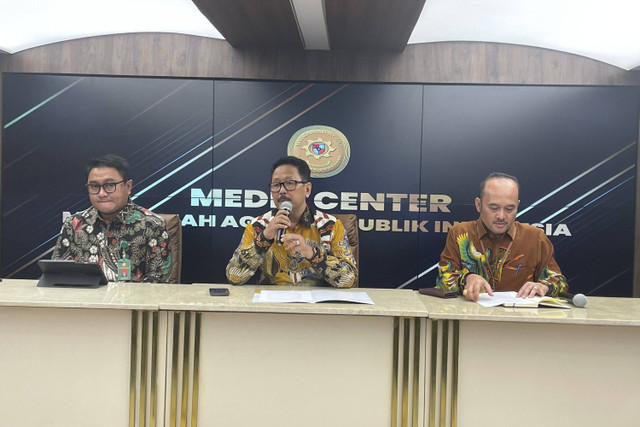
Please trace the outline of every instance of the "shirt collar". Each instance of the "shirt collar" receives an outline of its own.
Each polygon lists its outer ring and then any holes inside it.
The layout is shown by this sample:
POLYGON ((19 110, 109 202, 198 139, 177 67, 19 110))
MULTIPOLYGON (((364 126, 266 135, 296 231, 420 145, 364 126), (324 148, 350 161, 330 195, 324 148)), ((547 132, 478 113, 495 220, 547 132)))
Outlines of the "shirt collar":
MULTIPOLYGON (((489 237, 489 230, 481 220, 482 219, 478 219, 476 222, 476 228, 478 232, 479 238, 484 238, 485 236, 489 237)), ((506 233, 511 239, 512 240, 514 240, 516 233, 516 225, 519 223, 516 220, 506 233)))
MULTIPOLYGON (((307 227, 310 227, 314 222, 315 208, 311 207, 312 206, 307 205, 304 212, 303 213, 300 220, 300 223, 307 227)), ((278 211, 278 208, 274 208, 271 212, 274 217, 278 211)))
POLYGON ((314 222, 314 217, 315 209, 310 208, 307 204, 307 206, 301 218, 301 222, 307 227, 310 227, 314 222))
MULTIPOLYGON (((125 223, 125 219, 134 211, 135 205, 130 198, 126 205, 114 216, 110 222, 115 223, 125 223)), ((98 210, 93 206, 85 211, 84 217, 87 224, 94 225, 98 220, 104 223, 107 223, 100 215, 98 210)))

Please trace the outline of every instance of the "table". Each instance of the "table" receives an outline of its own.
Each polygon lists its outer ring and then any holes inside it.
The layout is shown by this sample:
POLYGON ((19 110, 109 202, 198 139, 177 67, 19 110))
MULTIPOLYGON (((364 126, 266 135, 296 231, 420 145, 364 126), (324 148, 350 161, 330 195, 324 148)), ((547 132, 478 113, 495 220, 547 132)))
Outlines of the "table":
POLYGON ((425 331, 420 332, 420 322, 425 320, 426 311, 414 291, 367 289, 376 305, 330 304, 252 304, 255 286, 232 287, 230 297, 210 297, 208 291, 210 284, 170 285, 113 283, 97 289, 37 288, 34 280, 4 280, 0 285, 0 319, 4 320, 0 335, 3 343, 0 358, 3 391, 0 400, 0 414, 5 419, 26 426, 84 426, 90 418, 92 425, 161 425, 362 426, 406 425, 406 417, 418 417, 420 395, 406 392, 420 389, 425 379, 419 376, 420 362, 424 370, 424 347, 420 344, 425 331))
POLYGON ((587 307, 568 310, 549 308, 530 309, 497 307, 487 308, 461 298, 446 300, 421 295, 431 322, 448 323, 454 332, 450 334, 454 355, 451 384, 450 396, 454 396, 458 426, 569 426, 600 426, 604 425, 637 426, 640 419, 640 305, 639 299, 619 298, 589 297, 587 307))
POLYGON ((445 426, 612 425, 637 425, 640 415, 640 300, 620 298, 589 298, 587 308, 570 310, 487 308, 460 298, 443 300, 408 290, 365 289, 376 305, 338 304, 269 304, 252 302, 253 294, 265 288, 208 284, 176 285, 113 283, 97 289, 36 288, 36 281, 4 279, 0 284, 0 424, 27 426, 87 426, 146 426, 247 426, 445 426), (230 287, 230 297, 210 297, 208 287, 230 287))

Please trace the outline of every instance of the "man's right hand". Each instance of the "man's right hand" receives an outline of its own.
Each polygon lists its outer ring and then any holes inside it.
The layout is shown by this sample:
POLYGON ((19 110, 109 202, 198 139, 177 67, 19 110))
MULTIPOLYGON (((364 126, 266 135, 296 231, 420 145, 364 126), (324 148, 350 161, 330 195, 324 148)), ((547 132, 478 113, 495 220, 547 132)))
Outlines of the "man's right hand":
POLYGON ((490 296, 494 296, 490 285, 484 278, 479 275, 475 274, 469 274, 465 278, 466 282, 464 290, 464 294, 466 298, 472 301, 477 301, 479 297, 480 292, 484 289, 490 296))
POLYGON ((278 229, 287 228, 292 224, 289 218, 289 211, 285 210, 279 210, 276 214, 276 216, 268 223, 263 232, 264 237, 269 240, 273 240, 275 238, 278 229))

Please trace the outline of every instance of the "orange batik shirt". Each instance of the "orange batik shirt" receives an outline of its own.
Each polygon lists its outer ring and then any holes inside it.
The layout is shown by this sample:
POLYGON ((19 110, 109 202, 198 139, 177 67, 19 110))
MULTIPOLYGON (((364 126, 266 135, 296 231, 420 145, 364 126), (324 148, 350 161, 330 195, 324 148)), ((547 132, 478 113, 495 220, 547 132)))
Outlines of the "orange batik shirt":
POLYGON ((549 287, 548 295, 556 296, 559 292, 568 290, 567 282, 554 258, 554 247, 542 230, 516 221, 506 234, 498 240, 492 239, 488 230, 480 220, 458 223, 449 230, 445 247, 440 257, 436 287, 463 292, 466 278, 468 274, 478 274, 488 281, 494 291, 518 291, 526 281, 541 282, 549 287))

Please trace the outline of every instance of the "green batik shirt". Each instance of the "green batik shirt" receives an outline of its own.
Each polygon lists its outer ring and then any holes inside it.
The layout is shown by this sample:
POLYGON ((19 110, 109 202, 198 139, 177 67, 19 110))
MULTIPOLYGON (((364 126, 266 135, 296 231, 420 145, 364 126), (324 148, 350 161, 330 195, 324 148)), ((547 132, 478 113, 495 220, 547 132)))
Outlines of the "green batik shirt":
POLYGON ((458 223, 449 230, 445 247, 441 255, 436 282, 436 287, 449 290, 455 290, 462 294, 467 274, 477 274, 487 280, 494 291, 519 291, 523 284, 529 281, 542 283, 549 287, 548 295, 556 296, 560 291, 566 292, 568 288, 567 282, 554 258, 554 247, 542 230, 516 221, 506 234, 499 240, 492 239, 487 229, 480 220, 458 223))
POLYGON ((117 281, 117 261, 122 258, 123 252, 121 245, 125 240, 125 255, 131 262, 131 281, 139 282, 168 283, 171 269, 171 253, 168 234, 164 219, 130 201, 110 222, 105 222, 93 206, 66 219, 63 225, 54 250, 53 259, 71 260, 99 263, 109 281, 117 281))

